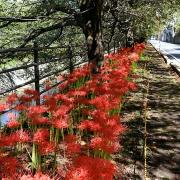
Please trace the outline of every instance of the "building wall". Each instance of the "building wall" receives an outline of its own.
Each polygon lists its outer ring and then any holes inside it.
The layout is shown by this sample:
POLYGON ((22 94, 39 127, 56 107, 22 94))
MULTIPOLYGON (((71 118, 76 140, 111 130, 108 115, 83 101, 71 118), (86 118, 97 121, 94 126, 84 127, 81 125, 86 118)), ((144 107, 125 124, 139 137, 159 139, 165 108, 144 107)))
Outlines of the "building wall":
POLYGON ((175 33, 174 32, 173 28, 172 27, 168 27, 166 28, 165 28, 163 32, 161 34, 160 39, 161 41, 173 43, 175 33))
POLYGON ((175 34, 174 39, 174 43, 176 44, 180 44, 180 32, 179 32, 175 34))

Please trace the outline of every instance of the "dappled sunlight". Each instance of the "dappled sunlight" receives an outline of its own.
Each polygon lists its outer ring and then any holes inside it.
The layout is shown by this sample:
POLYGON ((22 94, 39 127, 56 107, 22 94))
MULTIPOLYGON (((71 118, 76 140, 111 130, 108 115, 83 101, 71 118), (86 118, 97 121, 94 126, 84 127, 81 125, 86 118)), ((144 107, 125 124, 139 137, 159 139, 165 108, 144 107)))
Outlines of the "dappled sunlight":
POLYGON ((164 178, 177 180, 180 175, 179 167, 180 157, 180 130, 179 132, 180 124, 180 82, 178 76, 174 73, 172 73, 169 67, 168 68, 163 59, 149 47, 146 52, 151 58, 149 62, 140 62, 141 67, 145 63, 147 64, 147 69, 142 77, 138 81, 139 88, 141 93, 138 92, 130 95, 131 99, 127 102, 127 106, 125 106, 124 123, 131 129, 123 136, 124 147, 121 155, 126 159, 122 163, 127 167, 125 177, 128 178, 133 177, 139 179, 143 179, 144 173, 144 159, 143 154, 144 132, 144 116, 143 118, 144 89, 147 85, 147 81, 149 81, 149 92, 147 96, 148 100, 147 107, 147 154, 148 152, 147 161, 147 167, 148 177, 151 179, 159 179, 164 178), (132 166, 132 168, 128 168, 132 166))

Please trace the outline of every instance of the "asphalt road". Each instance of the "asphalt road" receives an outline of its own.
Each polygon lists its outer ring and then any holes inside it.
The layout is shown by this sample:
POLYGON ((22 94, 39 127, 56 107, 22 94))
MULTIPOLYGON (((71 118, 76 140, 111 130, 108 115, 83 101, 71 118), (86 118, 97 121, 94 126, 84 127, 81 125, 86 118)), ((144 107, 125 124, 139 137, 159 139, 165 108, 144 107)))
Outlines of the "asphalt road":
POLYGON ((161 54, 163 54, 167 60, 167 63, 173 65, 180 73, 180 45, 178 44, 174 44, 160 41, 156 40, 151 40, 149 41, 156 49, 157 50, 161 52, 161 54))

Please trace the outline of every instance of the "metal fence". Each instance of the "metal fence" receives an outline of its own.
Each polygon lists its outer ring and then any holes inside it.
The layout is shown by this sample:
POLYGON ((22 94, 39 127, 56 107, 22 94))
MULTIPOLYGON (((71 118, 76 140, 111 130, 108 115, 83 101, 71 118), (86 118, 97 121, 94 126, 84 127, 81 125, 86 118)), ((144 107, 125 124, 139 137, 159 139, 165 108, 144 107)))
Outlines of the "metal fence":
MULTIPOLYGON (((50 89, 41 88, 40 81, 50 77, 53 76, 57 75, 62 72, 62 73, 66 71, 67 73, 71 73, 76 67, 81 65, 87 62, 86 51, 82 51, 77 53, 72 49, 75 48, 79 48, 84 49, 85 46, 78 46, 74 47, 70 45, 66 46, 46 47, 38 47, 37 41, 36 43, 35 41, 33 47, 13 49, 13 48, 3 51, 0 52, 0 54, 15 53, 19 53, 24 52, 28 54, 31 53, 33 57, 33 62, 31 59, 31 63, 28 64, 15 67, 6 69, 7 68, 0 70, 0 75, 18 71, 19 70, 26 70, 30 68, 32 68, 32 73, 34 76, 29 80, 21 84, 13 86, 13 87, 5 89, 0 91, 0 96, 2 97, 7 95, 8 93, 13 92, 28 85, 33 85, 34 88, 40 95, 50 90, 50 89), (65 53, 64 54, 66 55, 59 57, 54 57, 45 61, 41 61, 39 56, 39 52, 43 50, 51 50, 54 49, 58 50, 63 49, 65 53), (64 67, 57 70, 52 69, 51 68, 47 74, 40 74, 40 66, 53 63, 53 62, 57 62, 61 63, 65 62, 65 63, 64 67), (77 61, 73 59, 78 58, 77 61)), ((62 81, 56 83, 51 86, 51 89, 56 88, 62 81)), ((13 106, 12 108, 6 111, 3 112, 2 111, 0 115, 4 114, 13 109, 13 106)))
POLYGON ((72 46, 56 47, 48 47, 44 48, 38 47, 37 43, 35 41, 34 46, 34 47, 18 49, 19 50, 15 51, 15 49, 11 49, 7 52, 18 52, 24 51, 28 53, 29 51, 33 51, 33 63, 12 68, 6 69, 0 71, 0 74, 5 74, 11 72, 12 72, 23 69, 27 69, 33 67, 34 69, 34 78, 24 83, 13 87, 9 89, 4 90, 0 92, 0 95, 3 95, 10 92, 27 85, 34 83, 35 85, 35 90, 41 93, 40 90, 40 80, 42 80, 46 78, 59 73, 66 70, 69 70, 69 72, 72 72, 74 68, 82 63, 84 63, 84 61, 76 63, 73 62, 73 58, 77 57, 81 57, 85 56, 85 52, 77 53, 79 54, 74 54, 72 50, 72 46), (69 60, 66 62, 67 66, 62 69, 56 71, 52 71, 45 75, 41 76, 40 75, 39 70, 39 66, 41 65, 59 61, 62 60, 66 60, 64 59, 69 60), (42 63, 39 59, 39 51, 47 49, 63 49, 61 48, 66 49, 65 51, 66 56, 58 57, 57 59, 57 57, 47 61, 42 61, 42 63))
MULTIPOLYGON (((22 65, 17 67, 1 69, 0 71, 0 75, 18 71, 19 70, 26 70, 29 68, 33 68, 33 78, 21 84, 13 86, 13 87, 0 91, 0 96, 3 96, 11 92, 13 92, 25 86, 29 85, 34 84, 34 89, 41 94, 45 93, 51 89, 40 88, 40 81, 49 77, 57 75, 62 72, 62 73, 66 71, 67 72, 71 73, 76 67, 81 65, 87 62, 88 60, 87 56, 87 52, 85 48, 86 47, 83 43, 83 45, 78 45, 74 46, 70 45, 66 46, 46 47, 39 47, 36 41, 33 45, 32 47, 18 48, 12 48, 4 50, 0 50, 0 54, 2 57, 7 54, 7 56, 11 56, 11 54, 18 53, 23 53, 27 54, 31 53, 33 56, 33 60, 30 64, 22 65), (54 57, 45 61, 41 61, 39 57, 39 53, 43 50, 57 50, 64 49, 65 49, 65 55, 60 57, 54 57), (41 65, 53 63, 54 62, 61 62, 59 63, 65 62, 66 65, 62 68, 55 71, 54 70, 50 70, 50 72, 46 74, 41 75, 40 72, 39 68, 41 65), (78 53, 73 50, 75 48, 80 48, 82 52, 78 52, 78 53), (72 60, 77 57, 81 59, 73 61, 75 60, 72 60)), ((106 44, 106 53, 115 52, 116 50, 119 46, 119 42, 114 40, 111 44, 106 44)), ((58 86, 58 85, 63 82, 60 81, 52 85, 51 88, 52 89, 58 86)), ((6 111, 1 113, 1 115, 7 112, 7 111, 6 111)), ((7 110, 9 111, 13 109, 13 108, 9 110, 7 110)))

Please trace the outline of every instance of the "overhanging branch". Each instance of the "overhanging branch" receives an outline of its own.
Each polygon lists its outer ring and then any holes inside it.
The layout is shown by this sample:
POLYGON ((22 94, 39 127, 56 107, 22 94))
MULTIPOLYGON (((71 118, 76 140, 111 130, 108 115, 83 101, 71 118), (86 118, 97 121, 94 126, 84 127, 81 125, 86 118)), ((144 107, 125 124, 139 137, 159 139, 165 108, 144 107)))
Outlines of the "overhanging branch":
POLYGON ((0 24, 0 28, 3 28, 8 26, 13 22, 10 21, 8 22, 6 22, 1 25, 0 24))
POLYGON ((64 19, 64 21, 54 24, 51 26, 49 26, 47 27, 34 30, 24 39, 24 43, 20 46, 20 48, 25 46, 28 42, 36 38, 42 34, 56 29, 62 28, 62 27, 74 25, 75 27, 77 24, 77 23, 74 18, 68 18, 64 19))

